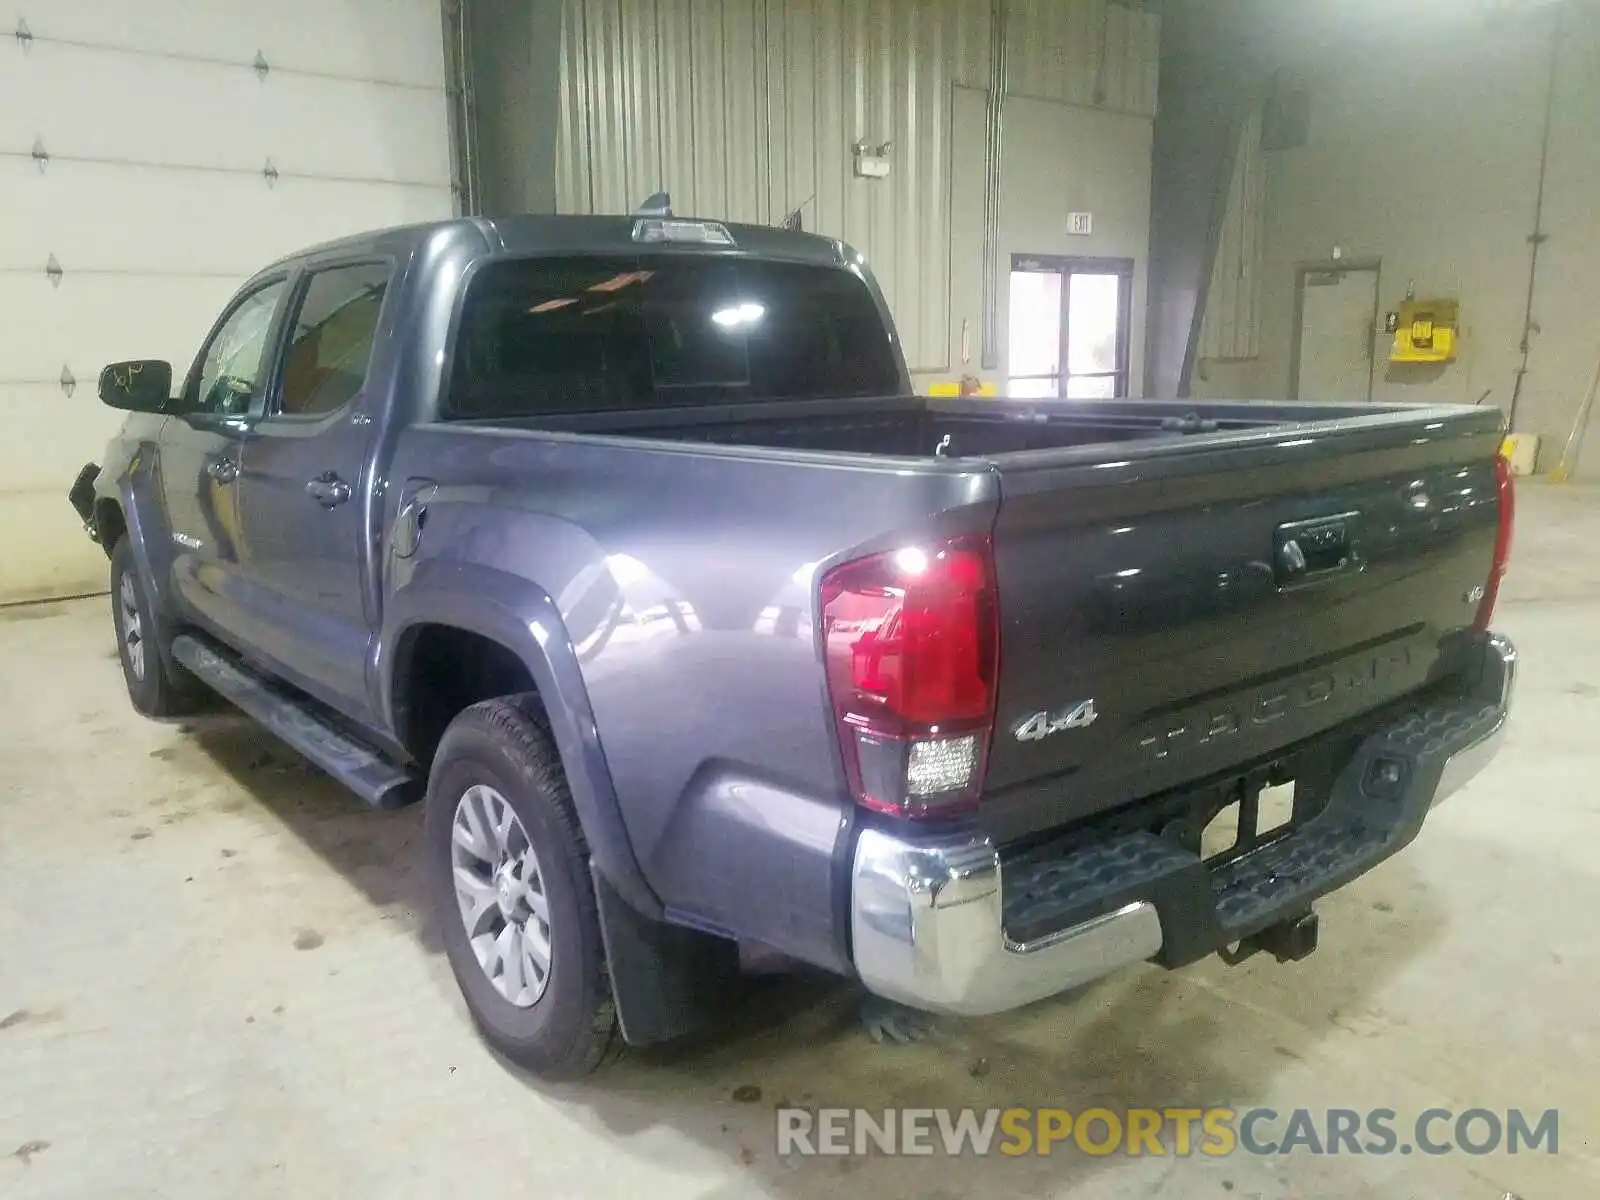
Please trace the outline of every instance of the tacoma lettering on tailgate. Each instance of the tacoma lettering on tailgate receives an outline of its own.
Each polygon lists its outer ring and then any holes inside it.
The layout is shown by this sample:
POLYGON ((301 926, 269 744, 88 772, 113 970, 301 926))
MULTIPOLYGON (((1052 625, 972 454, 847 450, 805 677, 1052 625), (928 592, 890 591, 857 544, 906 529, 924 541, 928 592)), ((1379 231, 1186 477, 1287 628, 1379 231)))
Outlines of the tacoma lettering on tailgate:
POLYGON ((1138 738, 1139 749, 1147 756, 1158 760, 1231 737, 1246 729, 1270 725, 1294 713, 1314 708, 1339 695, 1371 688, 1411 665, 1411 650, 1404 646, 1383 651, 1371 657, 1335 665, 1285 684, 1275 683, 1243 697, 1233 697, 1160 719, 1138 738))

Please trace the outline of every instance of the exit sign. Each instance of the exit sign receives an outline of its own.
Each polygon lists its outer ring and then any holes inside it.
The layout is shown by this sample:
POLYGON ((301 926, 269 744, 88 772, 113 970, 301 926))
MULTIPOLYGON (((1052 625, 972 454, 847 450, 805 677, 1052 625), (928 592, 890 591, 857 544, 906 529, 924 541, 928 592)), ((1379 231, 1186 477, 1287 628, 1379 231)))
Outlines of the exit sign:
POLYGON ((1068 227, 1067 231, 1070 235, 1087 236, 1092 233, 1092 213, 1086 212, 1074 212, 1068 214, 1068 227))

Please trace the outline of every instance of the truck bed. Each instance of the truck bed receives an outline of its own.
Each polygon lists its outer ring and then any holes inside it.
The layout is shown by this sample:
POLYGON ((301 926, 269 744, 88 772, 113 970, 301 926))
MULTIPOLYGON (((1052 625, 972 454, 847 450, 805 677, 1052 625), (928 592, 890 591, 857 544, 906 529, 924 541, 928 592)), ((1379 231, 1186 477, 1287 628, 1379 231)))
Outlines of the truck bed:
MULTIPOLYGON (((795 609, 794 635, 809 641, 811 597, 797 584, 813 565, 925 540, 937 529, 984 528, 992 539, 1002 628, 997 710, 981 822, 1001 845, 1279 754, 1298 742, 1449 675, 1489 570, 1498 512, 1492 465, 1501 427, 1498 411, 1468 407, 1268 404, 1044 403, 899 397, 873 401, 590 415, 536 428, 536 420, 446 423, 427 436, 475 443, 461 458, 481 485, 487 461, 505 488, 531 487, 613 513, 634 513, 675 597, 725 629, 759 629, 761 612, 795 609), (1017 731, 1091 701, 1099 715, 1093 726, 1032 741, 1017 731), (1338 542, 1328 561, 1285 566, 1285 543, 1306 528, 1338 542)), ((691 691, 696 672, 683 665, 665 677, 691 691)), ((647 560, 622 537, 605 550, 647 560)), ((756 663, 769 638, 752 638, 749 663, 756 663)), ((637 671, 629 676, 629 703, 640 698, 637 671)), ((443 447, 419 455, 436 469, 443 447)))
POLYGON ((1329 421, 1416 414, 1419 410, 1400 406, 1222 401, 1203 402, 1119 401, 1025 401, 990 398, 943 399, 912 395, 881 398, 714 406, 537 417, 509 417, 465 422, 482 427, 615 435, 646 439, 920 458, 988 457, 1005 454, 1245 431, 1264 432, 1329 421))

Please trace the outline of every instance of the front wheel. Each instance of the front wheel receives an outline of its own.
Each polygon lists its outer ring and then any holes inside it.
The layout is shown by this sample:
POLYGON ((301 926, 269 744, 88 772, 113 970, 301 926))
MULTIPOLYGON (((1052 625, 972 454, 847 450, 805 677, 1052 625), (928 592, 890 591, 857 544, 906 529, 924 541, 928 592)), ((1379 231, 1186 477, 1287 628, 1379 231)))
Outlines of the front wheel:
POLYGON ((520 1065, 549 1080, 588 1075, 621 1049, 585 842, 558 757, 548 735, 515 697, 473 704, 454 719, 440 743, 430 774, 425 821, 425 851, 435 910, 447 956, 474 1021, 489 1044, 520 1065))
POLYGON ((193 713, 204 705, 206 695, 203 685, 174 665, 169 668, 163 656, 153 606, 140 579, 129 540, 124 535, 112 550, 110 584, 113 621, 118 641, 119 657, 131 702, 137 711, 152 718, 169 718, 193 713))

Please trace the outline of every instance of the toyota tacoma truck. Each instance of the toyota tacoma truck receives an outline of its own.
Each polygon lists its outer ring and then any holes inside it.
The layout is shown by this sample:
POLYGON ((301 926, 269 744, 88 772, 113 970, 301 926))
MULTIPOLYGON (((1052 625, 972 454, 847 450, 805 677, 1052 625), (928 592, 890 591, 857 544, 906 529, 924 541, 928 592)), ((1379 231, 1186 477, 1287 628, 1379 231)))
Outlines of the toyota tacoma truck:
POLYGON ((112 615, 131 703, 149 717, 173 717, 218 693, 379 809, 423 800, 427 876, 446 953, 472 1016, 491 1046, 548 1078, 584 1074, 621 1046, 673 1038, 704 1019, 754 956, 823 968, 914 1011, 980 1015, 1015 1008, 1144 961, 1177 968, 1211 954, 1299 959, 1316 947, 1315 903, 1408 844, 1431 810, 1494 755, 1508 716, 1517 655, 1490 626, 1513 524, 1499 413, 1467 406, 947 399, 915 395, 883 300, 861 255, 823 236, 657 215, 462 219, 353 237, 288 257, 254 276, 227 305, 183 377, 154 359, 107 366, 99 395, 131 416, 70 497, 109 559, 112 615), (1262 794, 1292 784, 1287 817, 1269 829, 1262 794))

